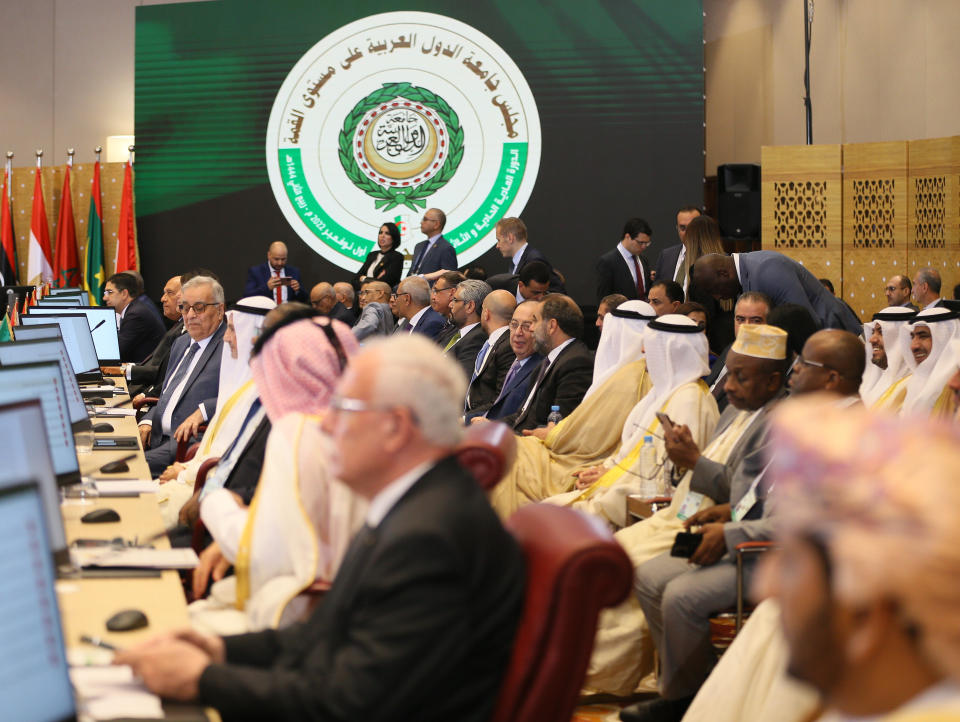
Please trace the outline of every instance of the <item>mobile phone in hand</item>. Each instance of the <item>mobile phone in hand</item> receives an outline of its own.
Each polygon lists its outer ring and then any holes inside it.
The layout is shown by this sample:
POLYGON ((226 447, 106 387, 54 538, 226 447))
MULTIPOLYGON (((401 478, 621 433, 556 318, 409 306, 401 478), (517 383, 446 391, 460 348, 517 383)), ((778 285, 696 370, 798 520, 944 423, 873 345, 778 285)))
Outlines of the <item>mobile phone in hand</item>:
POLYGON ((666 431, 673 431, 675 425, 672 421, 669 416, 662 412, 657 411, 655 415, 662 425, 666 431))
POLYGON ((686 558, 690 558, 696 551, 702 541, 703 537, 703 533, 678 532, 670 552, 671 556, 686 558))

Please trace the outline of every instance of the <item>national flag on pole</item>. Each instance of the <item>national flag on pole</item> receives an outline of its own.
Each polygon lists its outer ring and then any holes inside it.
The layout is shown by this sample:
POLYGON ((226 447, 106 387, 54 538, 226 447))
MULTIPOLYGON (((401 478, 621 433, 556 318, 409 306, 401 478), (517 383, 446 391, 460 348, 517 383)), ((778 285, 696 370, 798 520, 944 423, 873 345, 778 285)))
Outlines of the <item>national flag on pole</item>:
POLYGON ((54 265, 55 276, 54 281, 54 287, 76 287, 80 285, 82 279, 77 247, 70 186, 70 176, 73 160, 73 154, 72 149, 68 155, 68 160, 65 168, 63 188, 57 226, 57 238, 55 250, 54 265))
POLYGON ((93 305, 101 305, 105 281, 102 213, 101 204, 99 148, 97 154, 97 160, 94 167, 91 191, 91 197, 87 227, 87 243, 85 259, 84 288, 89 292, 90 300, 93 305))
POLYGON ((12 177, 12 153, 8 153, 4 177, 2 195, 2 208, 0 208, 0 275, 2 279, 0 285, 16 285, 18 268, 16 253, 15 237, 12 216, 12 193, 11 189, 12 177))
POLYGON ((125 166, 117 238, 118 242, 115 273, 131 270, 138 271, 138 265, 134 209, 133 204, 132 152, 125 166))
POLYGON ((4 313, 0 322, 0 342, 10 341, 14 340, 13 332, 9 317, 4 313))
POLYGON ((28 285, 37 285, 43 282, 49 282, 53 280, 52 256, 46 215, 42 192, 41 171, 41 156, 38 150, 34 190, 28 254, 28 264, 26 281, 28 285))
POLYGON ((9 317, 11 326, 12 327, 18 326, 20 322, 18 305, 18 301, 16 295, 12 296, 8 295, 8 305, 7 312, 5 315, 9 317))

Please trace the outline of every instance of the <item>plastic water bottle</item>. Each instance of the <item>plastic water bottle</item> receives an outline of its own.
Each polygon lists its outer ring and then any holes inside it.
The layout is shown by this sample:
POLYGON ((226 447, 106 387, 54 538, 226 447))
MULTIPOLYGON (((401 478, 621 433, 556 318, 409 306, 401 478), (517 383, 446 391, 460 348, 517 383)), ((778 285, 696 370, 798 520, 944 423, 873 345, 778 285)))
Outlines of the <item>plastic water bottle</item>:
POLYGON ((549 424, 556 424, 560 422, 563 417, 560 411, 560 407, 557 405, 552 405, 550 414, 548 415, 547 422, 549 424))
POLYGON ((644 441, 639 454, 641 480, 641 495, 646 498, 652 498, 658 495, 658 484, 655 473, 657 466, 657 457, 656 450, 653 444, 653 438, 650 434, 644 437, 644 441))

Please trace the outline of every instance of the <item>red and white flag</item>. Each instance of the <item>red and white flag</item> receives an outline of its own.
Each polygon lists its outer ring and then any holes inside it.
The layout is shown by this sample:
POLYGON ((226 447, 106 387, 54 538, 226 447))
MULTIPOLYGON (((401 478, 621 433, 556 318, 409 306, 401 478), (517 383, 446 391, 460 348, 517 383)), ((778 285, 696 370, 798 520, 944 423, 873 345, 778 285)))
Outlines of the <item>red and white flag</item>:
POLYGON ((36 170, 28 253, 27 275, 26 280, 27 285, 38 285, 42 283, 53 281, 53 275, 52 254, 47 220, 43 198, 41 176, 41 157, 38 153, 36 170))
POLYGON ((130 270, 138 271, 138 258, 133 198, 132 160, 132 153, 125 166, 117 237, 118 241, 115 272, 118 273, 130 270))

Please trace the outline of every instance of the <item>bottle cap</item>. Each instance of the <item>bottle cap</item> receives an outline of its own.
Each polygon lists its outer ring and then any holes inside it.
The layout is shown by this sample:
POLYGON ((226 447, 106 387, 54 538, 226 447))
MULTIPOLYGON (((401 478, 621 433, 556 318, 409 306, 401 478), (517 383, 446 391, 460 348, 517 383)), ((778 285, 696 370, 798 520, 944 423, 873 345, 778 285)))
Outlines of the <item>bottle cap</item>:
POLYGON ((560 408, 559 405, 552 405, 551 407, 551 411, 559 411, 560 408))
POLYGON ((644 443, 652 443, 653 441, 653 437, 650 435, 648 435, 644 437, 644 443))

